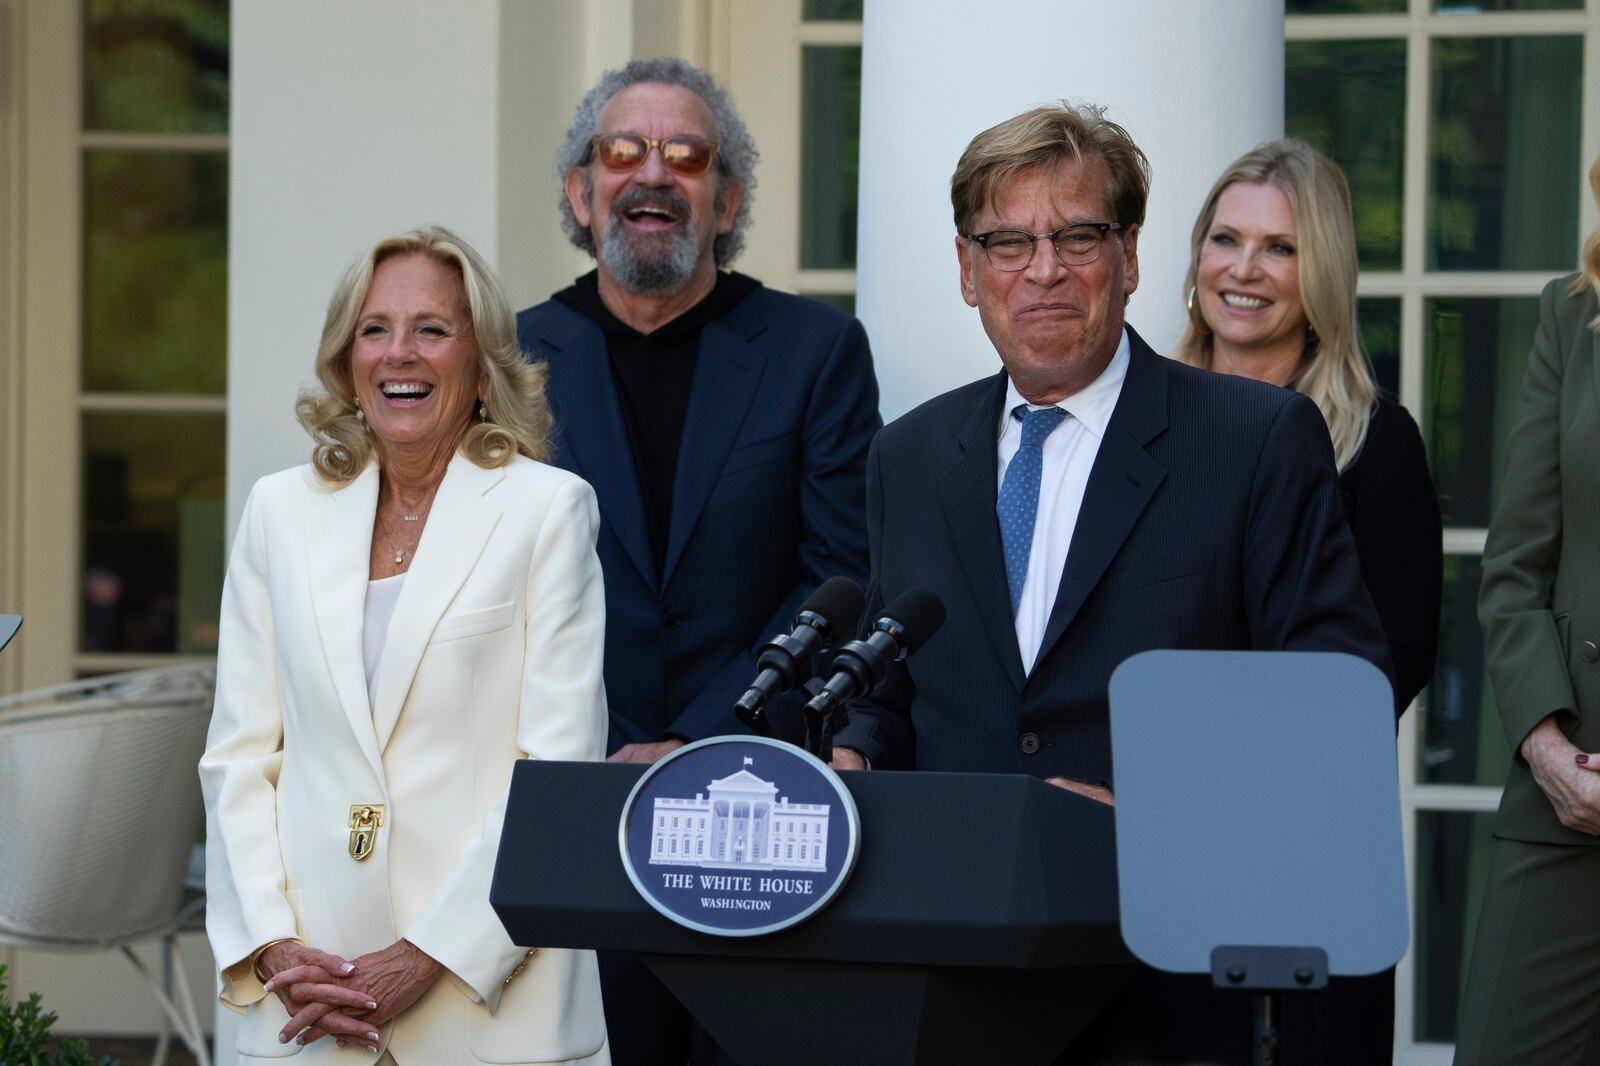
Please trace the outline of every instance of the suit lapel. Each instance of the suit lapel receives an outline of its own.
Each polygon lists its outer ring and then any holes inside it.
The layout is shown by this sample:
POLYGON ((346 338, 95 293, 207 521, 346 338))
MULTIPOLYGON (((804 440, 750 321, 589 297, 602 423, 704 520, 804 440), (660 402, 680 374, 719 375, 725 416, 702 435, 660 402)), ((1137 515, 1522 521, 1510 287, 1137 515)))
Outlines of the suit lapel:
POLYGON ((395 606, 375 684, 372 717, 379 752, 386 747, 400 715, 419 664, 435 626, 477 562, 504 510, 484 495, 504 478, 504 469, 484 469, 458 454, 452 461, 437 492, 421 540, 395 606))
POLYGON ((328 494, 324 507, 314 508, 304 521, 311 597, 322 646, 338 700, 360 747, 379 780, 383 779, 380 756, 366 684, 362 638, 371 541, 379 483, 378 466, 373 462, 352 482, 328 494))
POLYGON ((1164 359, 1148 347, 1130 327, 1130 362, 1123 386, 1091 470, 1063 572, 1037 661, 1041 663, 1074 619, 1136 524, 1167 472, 1144 448, 1167 427, 1167 369, 1164 359))
POLYGON ((1003 373, 997 376, 956 436, 959 457, 938 479, 938 492, 955 551, 984 628, 1013 685, 1021 692, 1025 677, 1010 604, 996 510, 999 419, 1007 382, 1003 373))
POLYGON ((747 298, 721 319, 707 324, 703 330, 690 391, 674 480, 670 526, 661 586, 665 588, 724 466, 733 443, 745 419, 768 355, 765 345, 757 341, 766 331, 766 322, 747 298))
POLYGON ((539 339, 558 356, 548 359, 549 389, 558 412, 557 431, 572 453, 576 470, 594 488, 602 516, 639 573, 652 588, 660 588, 650 545, 639 484, 608 360, 603 333, 573 310, 562 307, 560 320, 545 324, 539 339))

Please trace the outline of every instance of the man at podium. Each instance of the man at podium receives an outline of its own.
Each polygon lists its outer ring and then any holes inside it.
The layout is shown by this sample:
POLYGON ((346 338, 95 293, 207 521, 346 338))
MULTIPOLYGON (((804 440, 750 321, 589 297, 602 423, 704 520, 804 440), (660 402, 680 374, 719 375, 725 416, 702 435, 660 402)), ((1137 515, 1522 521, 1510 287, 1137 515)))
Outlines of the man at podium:
MULTIPOLYGON (((999 373, 937 397, 890 424, 877 436, 867 465, 872 576, 867 614, 911 588, 925 586, 943 599, 947 622, 918 654, 892 669, 875 696, 852 705, 852 723, 836 738, 835 767, 1028 773, 1099 801, 1114 802, 1107 691, 1110 674, 1126 658, 1147 649, 1347 651, 1391 672, 1383 633, 1360 576, 1354 545, 1342 513, 1329 434, 1315 404, 1291 390, 1183 366, 1157 355, 1124 320, 1124 305, 1139 283, 1138 248, 1149 185, 1149 162, 1128 134, 1095 107, 1039 107, 984 131, 968 144, 951 182, 962 297, 976 310, 1004 368, 999 373)), ((1192 1061, 1195 1053, 1230 1062, 1233 1039, 1250 1028, 1210 1003, 1207 984, 1148 972, 1072 1051, 1069 1062, 1192 1061)), ((1313 752, 1262 752, 1262 758, 1314 758, 1313 752)), ((1260 310, 1242 299, 1240 314, 1260 310)))

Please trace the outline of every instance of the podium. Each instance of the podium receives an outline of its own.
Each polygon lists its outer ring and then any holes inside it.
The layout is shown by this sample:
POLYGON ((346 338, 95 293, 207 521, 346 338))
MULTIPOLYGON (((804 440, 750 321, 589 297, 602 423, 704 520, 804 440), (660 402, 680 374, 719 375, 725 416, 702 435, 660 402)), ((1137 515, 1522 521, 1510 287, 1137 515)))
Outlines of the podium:
POLYGON ((667 920, 640 897, 629 880, 619 855, 619 819, 627 796, 646 766, 525 761, 515 768, 490 900, 513 940, 521 945, 636 951, 728 1053, 744 1066, 868 1066, 934 1066, 994 1062, 1049 1065, 1132 977, 1134 962, 1119 934, 1113 815, 1110 808, 1020 775, 869 772, 842 775, 861 816, 861 853, 852 877, 829 906, 799 925, 762 937, 723 937, 696 932, 667 920))

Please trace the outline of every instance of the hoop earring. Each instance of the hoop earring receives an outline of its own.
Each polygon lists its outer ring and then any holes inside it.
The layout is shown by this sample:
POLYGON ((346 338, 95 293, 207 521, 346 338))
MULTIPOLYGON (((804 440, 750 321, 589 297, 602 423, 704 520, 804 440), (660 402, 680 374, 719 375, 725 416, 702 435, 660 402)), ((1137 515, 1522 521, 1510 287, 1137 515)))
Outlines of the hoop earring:
POLYGON ((1186 305, 1196 330, 1199 334, 1207 334, 1211 332, 1208 325, 1196 310, 1196 301, 1197 291, 1196 286, 1191 285, 1186 296, 1186 305))

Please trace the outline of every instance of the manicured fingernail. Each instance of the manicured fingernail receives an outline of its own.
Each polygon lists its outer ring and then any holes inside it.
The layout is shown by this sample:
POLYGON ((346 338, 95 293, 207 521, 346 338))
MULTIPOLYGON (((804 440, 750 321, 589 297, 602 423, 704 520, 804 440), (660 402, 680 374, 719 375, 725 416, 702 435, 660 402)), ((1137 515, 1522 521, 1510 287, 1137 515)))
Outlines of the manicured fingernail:
POLYGON ((272 979, 270 979, 263 984, 263 990, 270 992, 274 989, 274 983, 272 979))
POLYGON ((375 1042, 379 1041, 381 1035, 376 1031, 371 1031, 366 1034, 366 1038, 375 1042))
POLYGON ((370 1010, 375 1010, 378 1005, 375 1001, 371 1001, 369 1000, 366 1004, 366 1008, 370 1010))
POLYGON ((280 1044, 286 1044, 290 1038, 288 1034, 280 1032, 278 1037, 280 1044))
POLYGON ((1581 753, 1575 756, 1577 764, 1582 765, 1587 765, 1589 756, 1581 753))
POLYGON ((345 963, 341 968, 341 973, 349 974, 355 970, 354 964, 350 963, 345 963))

